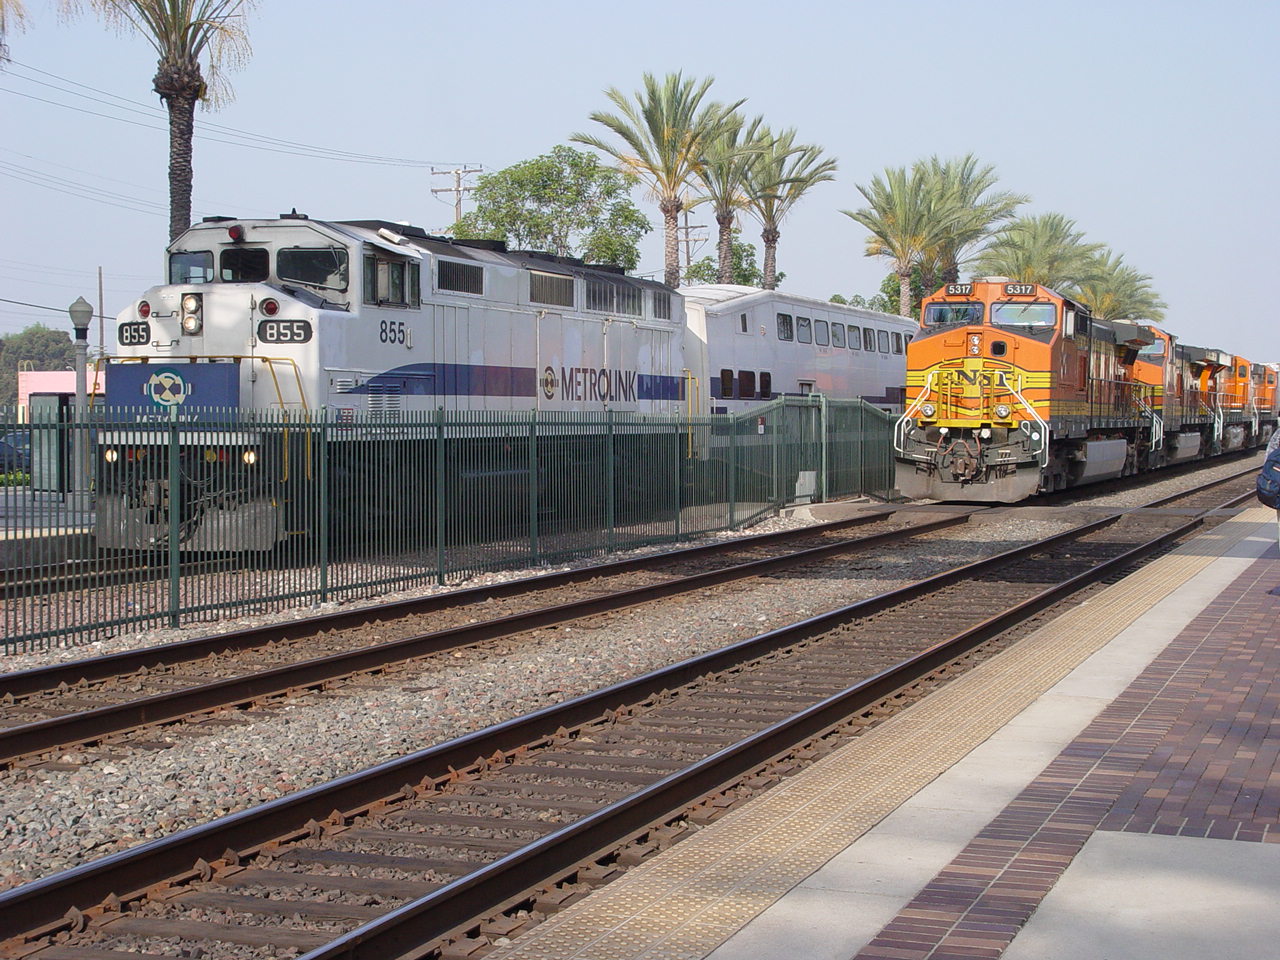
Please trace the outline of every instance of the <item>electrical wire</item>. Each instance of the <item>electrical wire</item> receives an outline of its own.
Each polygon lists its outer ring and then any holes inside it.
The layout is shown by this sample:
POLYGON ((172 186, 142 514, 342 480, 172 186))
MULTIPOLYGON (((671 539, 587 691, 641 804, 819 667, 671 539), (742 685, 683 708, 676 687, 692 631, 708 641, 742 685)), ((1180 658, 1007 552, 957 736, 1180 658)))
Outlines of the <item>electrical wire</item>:
MULTIPOLYGON (((255 134, 212 123, 198 122, 193 136, 197 139, 285 155, 342 162, 422 168, 441 165, 439 161, 427 161, 363 154, 291 141, 275 136, 255 134), (199 132, 203 128, 241 139, 230 139, 199 132)), ((151 107, 110 94, 105 95, 135 106, 122 106, 36 79, 9 74, 16 79, 46 87, 115 109, 143 115, 149 119, 166 122, 163 126, 145 123, 67 104, 0 86, 0 91, 77 112, 153 130, 167 131, 167 113, 151 107)), ((100 93, 104 92, 30 67, 15 61, 10 61, 15 65, 100 93)))

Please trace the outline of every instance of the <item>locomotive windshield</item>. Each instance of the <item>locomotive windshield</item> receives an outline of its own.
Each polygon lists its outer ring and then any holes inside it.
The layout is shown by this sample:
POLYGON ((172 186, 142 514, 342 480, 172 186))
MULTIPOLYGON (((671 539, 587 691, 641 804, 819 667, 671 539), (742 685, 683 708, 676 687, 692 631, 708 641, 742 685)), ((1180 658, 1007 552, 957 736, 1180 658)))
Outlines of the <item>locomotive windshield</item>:
POLYGON ((281 249, 277 255, 277 275, 281 281, 293 281, 327 289, 343 291, 348 288, 348 255, 346 250, 338 247, 322 248, 295 248, 281 249))
POLYGON ((219 259, 220 279, 227 282, 265 282, 269 275, 269 251, 264 248, 233 247, 222 251, 219 259))
POLYGON ((1055 304, 1049 303, 998 302, 991 305, 991 322, 996 325, 1009 326, 1054 327, 1056 321, 1057 312, 1055 304))
POLYGON ((1153 343, 1142 346, 1139 350, 1139 355, 1151 359, 1159 358, 1165 356, 1165 344, 1163 340, 1157 338, 1153 343))
POLYGON ((961 324, 976 324, 981 323, 983 315, 983 303, 952 303, 940 302, 928 304, 925 309, 924 322, 925 326, 961 324))
POLYGON ((171 254, 169 260, 169 284, 209 283, 214 279, 213 252, 205 251, 197 252, 176 252, 171 254))

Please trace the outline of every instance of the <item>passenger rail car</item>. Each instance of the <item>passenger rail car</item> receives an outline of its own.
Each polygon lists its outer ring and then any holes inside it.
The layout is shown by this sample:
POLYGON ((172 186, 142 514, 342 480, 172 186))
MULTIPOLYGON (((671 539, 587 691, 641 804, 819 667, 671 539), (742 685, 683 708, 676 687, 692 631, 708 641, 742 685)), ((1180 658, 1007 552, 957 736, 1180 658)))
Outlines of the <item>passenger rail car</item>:
POLYGON ((986 502, 1016 502, 1035 493, 1156 469, 1172 463, 1265 444, 1277 424, 1275 368, 1217 350, 1181 344, 1172 334, 1142 322, 1094 320, 1083 305, 1045 287, 997 277, 947 285, 923 302, 919 333, 908 346, 908 405, 895 430, 896 484, 905 497, 986 502))
POLYGON ((704 351, 712 412, 739 412, 778 396, 818 394, 839 398, 861 398, 891 413, 902 413, 906 345, 917 331, 917 325, 908 319, 772 290, 733 285, 702 285, 682 288, 690 330, 704 351))

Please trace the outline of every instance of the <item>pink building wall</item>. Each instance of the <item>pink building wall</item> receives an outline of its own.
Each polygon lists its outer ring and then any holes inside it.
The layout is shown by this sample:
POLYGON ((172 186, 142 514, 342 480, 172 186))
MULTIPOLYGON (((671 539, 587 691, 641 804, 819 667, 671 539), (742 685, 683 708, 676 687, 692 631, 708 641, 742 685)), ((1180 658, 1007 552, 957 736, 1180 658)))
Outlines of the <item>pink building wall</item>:
MULTIPOLYGON (((25 410, 28 405, 28 399, 31 393, 66 393, 75 395, 75 371, 18 371, 18 404, 25 410)), ((95 372, 91 364, 86 371, 89 394, 101 394, 105 392, 105 369, 95 372)))

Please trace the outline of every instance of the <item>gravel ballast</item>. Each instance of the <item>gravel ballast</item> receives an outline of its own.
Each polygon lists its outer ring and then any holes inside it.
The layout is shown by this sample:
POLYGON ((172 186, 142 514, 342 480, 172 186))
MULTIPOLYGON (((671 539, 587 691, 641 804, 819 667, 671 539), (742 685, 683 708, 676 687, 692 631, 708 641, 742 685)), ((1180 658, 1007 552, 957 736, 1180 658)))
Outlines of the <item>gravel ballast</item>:
MULTIPOLYGON (((120 748, 121 756, 70 770, 19 770, 0 773, 0 889, 8 888, 283 795, 736 641, 903 585, 960 563, 991 555, 1083 522, 1079 514, 1069 509, 1061 520, 1026 520, 1013 511, 927 536, 919 548, 851 558, 796 575, 759 579, 733 589, 683 596, 615 615, 588 630, 576 625, 541 630, 512 652, 497 657, 463 649, 397 676, 397 686, 372 691, 353 688, 299 698, 239 722, 171 736, 175 746, 158 750, 120 748)), ((4 657, 7 671, 209 634, 207 627, 141 633, 87 646, 4 657)), ((1108 497, 1105 505, 1137 505, 1191 484, 1183 478, 1108 497)), ((806 525, 803 519, 782 519, 754 528, 751 533, 806 525)), ((289 620, 316 611, 253 618, 252 623, 289 620)), ((478 578, 466 587, 516 577, 515 572, 478 578)), ((1224 475, 1245 466, 1237 461, 1220 468, 1224 475)), ((249 625, 249 620, 224 624, 228 630, 249 625)))

